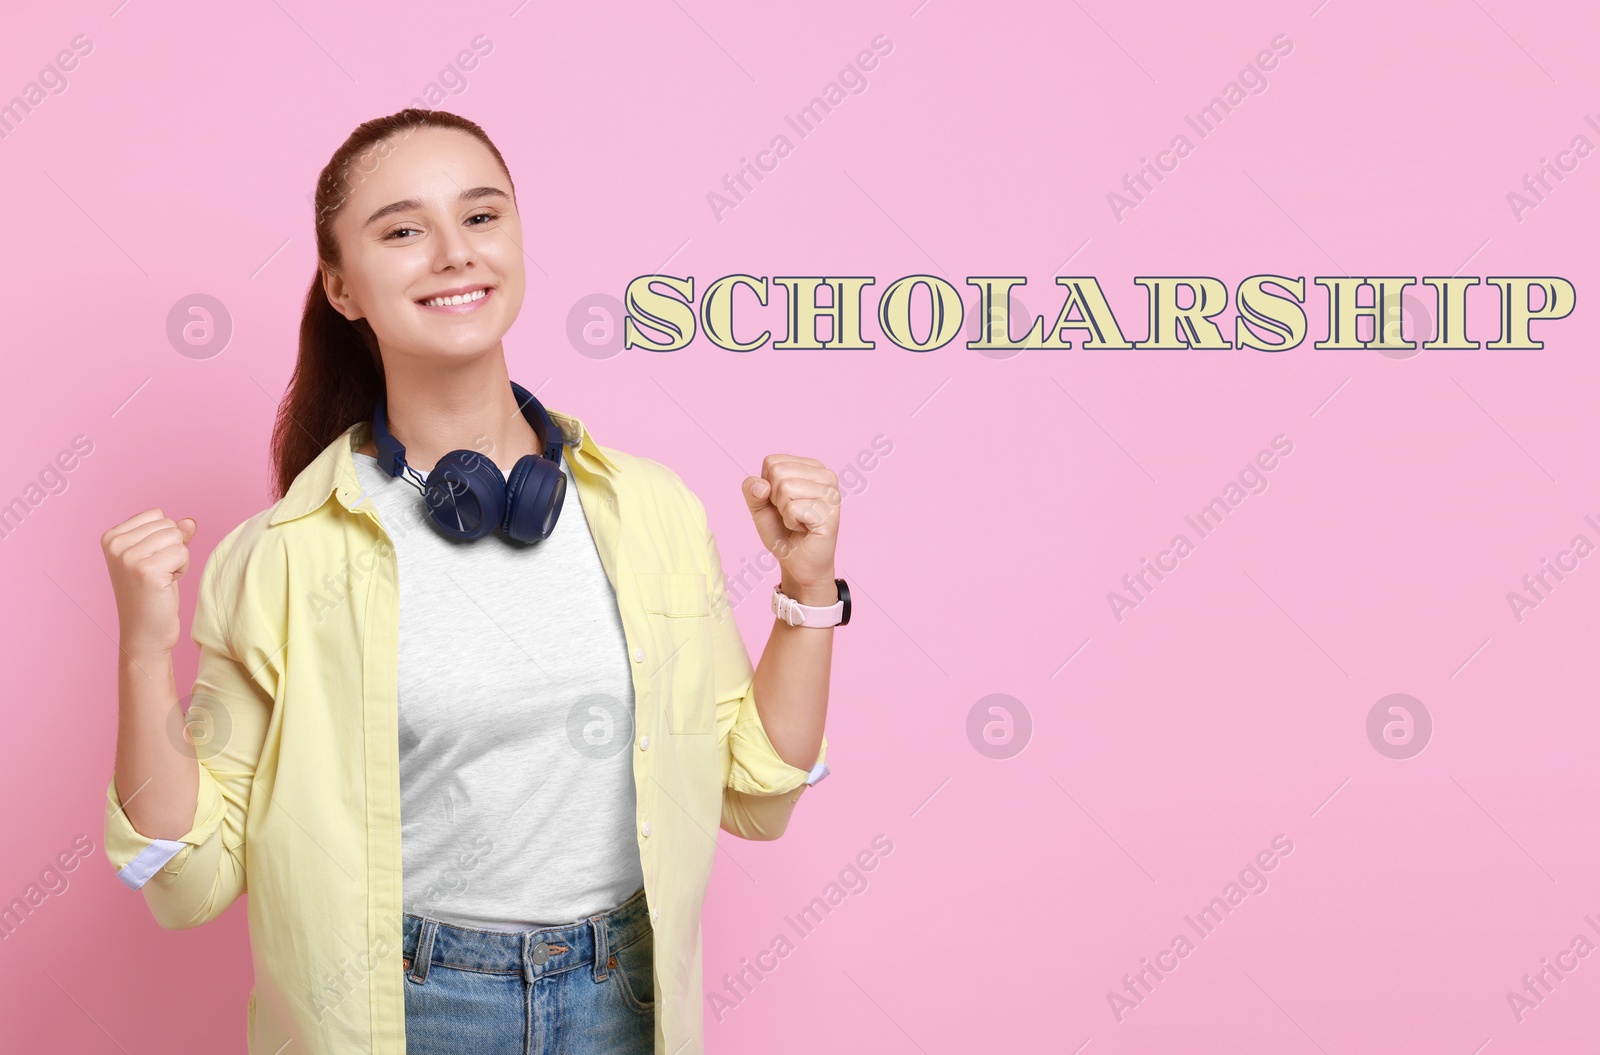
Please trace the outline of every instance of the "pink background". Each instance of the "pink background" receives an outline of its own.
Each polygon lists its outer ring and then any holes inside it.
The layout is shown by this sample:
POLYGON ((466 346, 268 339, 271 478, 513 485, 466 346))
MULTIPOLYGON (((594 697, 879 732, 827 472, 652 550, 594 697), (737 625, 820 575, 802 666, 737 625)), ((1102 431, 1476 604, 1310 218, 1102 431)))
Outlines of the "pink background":
MULTIPOLYGON (((1600 769, 1596 765, 1600 557, 1591 556, 1519 623, 1505 596, 1600 516, 1592 239, 1600 157, 1588 159, 1520 222, 1505 197, 1600 112, 1591 8, 1523 3, 1222 5, 859 3, 782 10, 700 0, 577 10, 563 5, 185 5, 105 2, 13 10, 0 49, 0 100, 20 91, 79 32, 95 43, 68 80, 0 144, 6 210, 7 372, 0 501, 10 502, 79 433, 94 450, 0 547, 8 695, 0 900, 10 901, 81 833, 94 851, 0 948, 0 1015, 13 1051, 242 1051, 250 971, 243 906, 198 931, 164 932, 113 875, 99 844, 115 731, 115 613, 97 538, 110 525, 151 504, 198 519, 197 554, 268 502, 265 444, 293 359, 300 301, 314 267, 308 195, 316 172, 357 122, 405 107, 481 33, 494 47, 440 105, 482 123, 513 168, 529 239, 529 305, 506 341, 512 374, 612 446, 667 462, 705 499, 729 570, 762 552, 737 488, 767 452, 805 453, 840 471, 880 434, 894 444, 843 506, 839 566, 856 597, 853 623, 838 634, 828 731, 833 775, 809 794, 781 842, 724 841, 704 919, 707 992, 762 949, 879 833, 895 848, 831 917, 706 1034, 715 1052, 970 1051, 1550 1052, 1597 1035, 1600 959, 1589 957, 1519 1024, 1505 996, 1600 917, 1600 769), (868 335, 882 288, 907 273, 975 274, 1027 275, 1019 300, 1053 320, 1056 273, 1098 276, 1131 340, 1146 334, 1140 275, 1305 275, 1311 334, 1296 351, 1028 351, 1002 359, 963 349, 727 353, 702 341, 674 354, 581 355, 566 335, 572 305, 658 268, 705 284, 722 275, 868 275, 868 335), (1574 314, 1533 327, 1543 351, 1319 352, 1327 298, 1311 277, 1353 275, 1562 275, 1578 288, 1574 314), (1105 599, 1279 433, 1295 446, 1252 495, 1119 625, 1105 599), (741 205, 716 221, 705 197, 881 33, 894 51, 741 205), (1170 139, 1279 33, 1294 49, 1148 199, 1117 222, 1105 195, 1170 139), (1435 724, 1425 751, 1396 761, 1368 742, 1367 712, 1392 692, 1420 699, 1435 724), (967 738, 968 711, 993 692, 1015 697, 1032 717, 1031 742, 1011 759, 985 758, 967 738), (235 330, 221 355, 187 358, 165 336, 171 306, 195 292, 221 299, 235 330), (1295 848, 1215 933, 1201 941, 1184 924, 1281 832, 1295 848), (1106 995, 1182 932, 1198 948, 1119 1024, 1106 995)), ((782 331, 783 293, 744 314, 740 332, 782 331)), ((754 658, 771 624, 761 599, 738 610, 754 658)), ((1496 295, 1478 288, 1471 335, 1494 337, 1496 295)))

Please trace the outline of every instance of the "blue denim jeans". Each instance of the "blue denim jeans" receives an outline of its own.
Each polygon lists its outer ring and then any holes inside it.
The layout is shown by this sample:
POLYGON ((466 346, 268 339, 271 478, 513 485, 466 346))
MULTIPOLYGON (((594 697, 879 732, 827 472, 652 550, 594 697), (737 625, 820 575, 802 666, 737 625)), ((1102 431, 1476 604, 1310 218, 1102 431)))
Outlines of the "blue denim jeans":
POLYGON ((408 913, 404 915, 405 1026, 407 1055, 598 1055, 602 1053, 652 1053, 654 1038, 653 934, 643 888, 620 907, 575 923, 529 931, 503 932, 461 927, 408 913))

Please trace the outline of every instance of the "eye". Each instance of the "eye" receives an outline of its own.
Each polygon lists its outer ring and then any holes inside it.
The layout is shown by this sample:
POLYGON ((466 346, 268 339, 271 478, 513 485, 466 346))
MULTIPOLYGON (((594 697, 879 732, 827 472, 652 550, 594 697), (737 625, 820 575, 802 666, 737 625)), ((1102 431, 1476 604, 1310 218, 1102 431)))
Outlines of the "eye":
MULTIPOLYGON (((469 226, 483 226, 500 218, 498 213, 486 210, 469 217, 469 226), (484 223, 472 223, 481 219, 484 223)), ((404 233, 409 231, 418 232, 418 228, 406 227, 397 228, 384 236, 383 241, 395 240, 404 233)))

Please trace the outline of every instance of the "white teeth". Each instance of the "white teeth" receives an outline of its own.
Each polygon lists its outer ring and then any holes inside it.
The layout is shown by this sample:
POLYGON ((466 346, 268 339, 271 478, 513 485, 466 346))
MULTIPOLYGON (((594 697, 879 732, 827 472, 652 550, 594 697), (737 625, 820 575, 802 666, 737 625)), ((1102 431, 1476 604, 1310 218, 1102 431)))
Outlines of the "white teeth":
POLYGON ((426 306, 444 306, 459 305, 472 302, 483 298, 488 293, 487 289, 479 289, 467 294, 448 297, 436 298, 421 302, 426 306))

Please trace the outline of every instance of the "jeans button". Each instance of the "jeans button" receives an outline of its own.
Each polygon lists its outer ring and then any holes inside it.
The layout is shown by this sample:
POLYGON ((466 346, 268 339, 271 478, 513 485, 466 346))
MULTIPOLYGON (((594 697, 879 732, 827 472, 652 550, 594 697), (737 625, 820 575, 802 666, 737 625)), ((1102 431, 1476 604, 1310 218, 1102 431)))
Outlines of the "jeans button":
POLYGON ((535 965, 542 965, 548 961, 550 954, 549 945, 544 942, 539 942, 534 946, 531 956, 532 960, 535 965))

